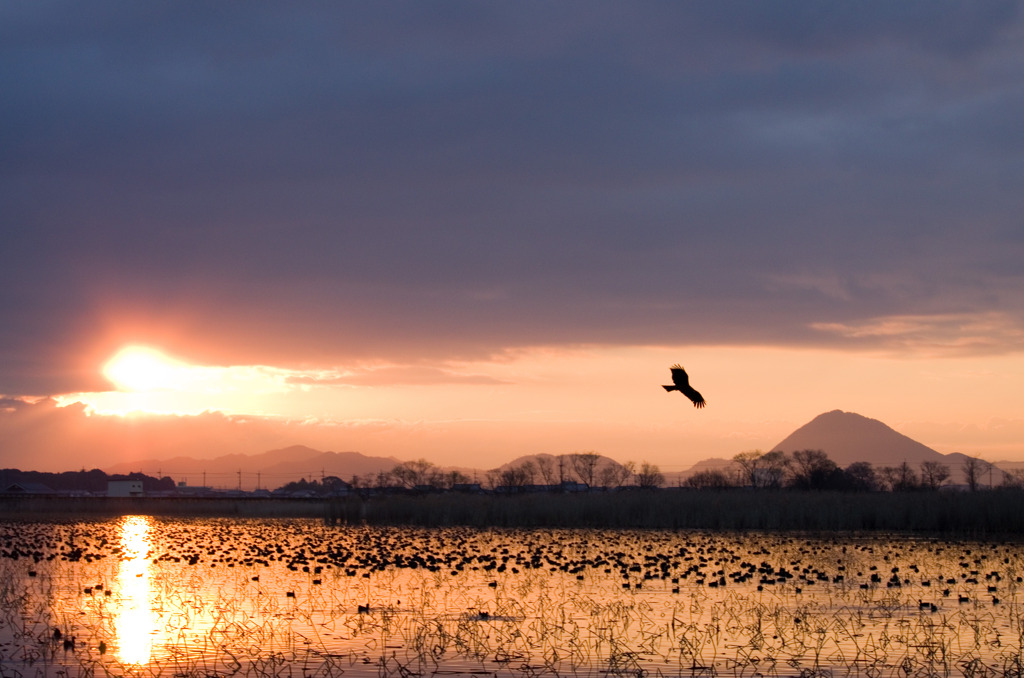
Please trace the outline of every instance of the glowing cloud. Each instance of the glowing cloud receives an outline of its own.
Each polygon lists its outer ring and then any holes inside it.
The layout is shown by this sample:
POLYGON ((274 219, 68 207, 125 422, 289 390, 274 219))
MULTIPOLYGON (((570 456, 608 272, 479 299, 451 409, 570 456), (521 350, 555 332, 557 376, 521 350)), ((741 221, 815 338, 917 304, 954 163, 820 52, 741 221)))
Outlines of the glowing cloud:
POLYGON ((129 346, 118 352, 103 368, 103 375, 122 391, 148 391, 180 388, 188 378, 189 368, 185 364, 173 359, 154 349, 137 346, 129 346))

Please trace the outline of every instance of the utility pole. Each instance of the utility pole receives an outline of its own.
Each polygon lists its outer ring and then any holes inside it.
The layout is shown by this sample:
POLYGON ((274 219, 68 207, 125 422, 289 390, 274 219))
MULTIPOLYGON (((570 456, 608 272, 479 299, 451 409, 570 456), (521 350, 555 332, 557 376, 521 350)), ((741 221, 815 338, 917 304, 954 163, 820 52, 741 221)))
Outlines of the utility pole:
POLYGON ((241 491, 242 487, 242 483, 241 476, 242 472, 240 468, 237 473, 238 475, 238 490, 241 491))
POLYGON ((261 472, 257 472, 257 482, 256 489, 258 490, 260 489, 261 479, 261 472))

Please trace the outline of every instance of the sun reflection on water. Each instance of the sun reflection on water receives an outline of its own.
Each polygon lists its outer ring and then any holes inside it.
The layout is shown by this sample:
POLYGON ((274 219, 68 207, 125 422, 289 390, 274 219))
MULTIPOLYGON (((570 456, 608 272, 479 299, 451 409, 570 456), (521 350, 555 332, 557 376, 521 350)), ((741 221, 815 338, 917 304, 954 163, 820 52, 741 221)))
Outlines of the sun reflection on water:
POLYGON ((120 600, 114 619, 119 659, 126 664, 139 665, 147 664, 151 658, 153 642, 151 632, 154 628, 154 618, 151 606, 150 561, 148 555, 151 547, 149 536, 152 520, 147 516, 124 516, 120 526, 121 561, 118 568, 117 581, 120 600))

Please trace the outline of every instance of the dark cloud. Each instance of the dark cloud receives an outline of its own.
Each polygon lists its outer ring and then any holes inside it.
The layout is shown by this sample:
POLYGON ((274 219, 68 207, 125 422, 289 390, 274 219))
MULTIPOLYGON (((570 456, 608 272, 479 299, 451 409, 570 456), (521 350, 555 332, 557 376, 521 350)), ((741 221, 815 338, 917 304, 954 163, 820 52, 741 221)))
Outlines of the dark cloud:
POLYGON ((274 5, 37 2, 0 7, 0 312, 0 392, 42 394, 96 387, 95 362, 127 335, 187 347, 196 358, 227 362, 340 364, 351 357, 480 356, 518 345, 567 342, 829 343, 849 335, 814 328, 869 326, 888 316, 998 313, 1012 326, 1022 321, 1021 233, 1024 79, 1019 3, 655 3, 638 7, 611 3, 405 3, 274 5))

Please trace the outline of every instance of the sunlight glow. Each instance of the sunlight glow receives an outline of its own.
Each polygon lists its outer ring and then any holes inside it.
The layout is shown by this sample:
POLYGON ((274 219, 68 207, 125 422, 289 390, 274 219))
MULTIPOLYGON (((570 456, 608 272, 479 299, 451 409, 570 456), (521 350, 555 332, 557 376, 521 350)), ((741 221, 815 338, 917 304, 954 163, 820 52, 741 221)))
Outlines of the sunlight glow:
POLYGON ((129 346, 118 352, 103 368, 104 375, 120 389, 128 391, 147 391, 178 388, 187 380, 187 366, 180 362, 172 359, 154 349, 137 346, 129 346))
MULTIPOLYGON (((1024 353, 907 359, 885 353, 761 347, 661 346, 624 347, 582 346, 573 349, 533 347, 482 360, 398 363, 355 361, 340 366, 193 365, 151 349, 125 348, 107 364, 107 374, 126 390, 70 394, 53 397, 59 407, 81 402, 89 416, 216 415, 204 419, 181 419, 179 448, 194 443, 204 430, 211 441, 224 439, 213 431, 229 417, 238 430, 275 431, 272 444, 298 441, 323 449, 345 448, 383 457, 402 449, 442 464, 460 464, 466 450, 487 449, 495 460, 509 460, 524 454, 594 450, 620 460, 649 460, 672 472, 707 457, 730 457, 740 451, 768 447, 823 412, 839 409, 875 418, 942 452, 965 452, 1008 459, 1024 458, 1017 431, 1021 425, 1019 404, 1024 396, 1024 353), (661 388, 675 362, 682 362, 709 405, 701 412, 661 388)), ((172 426, 145 442, 153 457, 163 444, 172 449, 172 426)), ((109 443, 127 456, 138 455, 139 438, 109 443)))
POLYGON ((270 414, 262 403, 269 396, 276 396, 296 390, 309 389, 307 385, 292 381, 298 373, 290 370, 258 365, 234 366, 210 366, 191 364, 170 356, 154 348, 136 345, 124 347, 103 366, 102 373, 115 386, 116 390, 88 393, 68 394, 55 398, 62 405, 82 401, 94 414, 123 416, 133 414, 190 415, 215 410, 228 414, 243 413, 270 414))
POLYGON ((149 553, 150 549, 149 532, 151 519, 146 516, 125 516, 120 526, 122 559, 118 566, 117 580, 120 603, 115 613, 114 624, 117 638, 118 656, 124 663, 134 665, 146 665, 151 659, 153 641, 151 633, 155 627, 155 620, 150 601, 150 566, 149 553))

